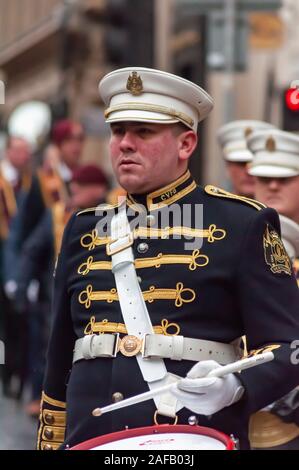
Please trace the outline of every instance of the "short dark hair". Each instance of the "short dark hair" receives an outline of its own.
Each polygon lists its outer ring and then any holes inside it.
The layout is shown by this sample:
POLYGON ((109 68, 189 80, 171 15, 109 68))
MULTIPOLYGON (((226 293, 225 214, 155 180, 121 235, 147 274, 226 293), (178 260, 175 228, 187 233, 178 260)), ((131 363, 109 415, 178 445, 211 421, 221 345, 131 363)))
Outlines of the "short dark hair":
POLYGON ((173 125, 173 133, 176 137, 177 136, 182 133, 191 130, 191 129, 181 122, 178 122, 173 125))

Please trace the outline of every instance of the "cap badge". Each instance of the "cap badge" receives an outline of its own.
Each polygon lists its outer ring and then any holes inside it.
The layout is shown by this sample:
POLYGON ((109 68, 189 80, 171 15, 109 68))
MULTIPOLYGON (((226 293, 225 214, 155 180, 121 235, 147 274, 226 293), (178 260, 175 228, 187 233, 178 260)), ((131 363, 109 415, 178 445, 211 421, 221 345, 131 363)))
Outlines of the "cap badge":
POLYGON ((274 152, 276 149, 276 143, 273 137, 269 137, 266 142, 266 150, 268 150, 270 152, 274 152))
POLYGON ((140 95, 143 91, 143 85, 141 77, 139 76, 138 75, 136 71, 133 71, 131 75, 128 78, 126 86, 127 90, 133 95, 136 96, 140 95))
POLYGON ((253 130, 252 128, 248 127, 244 129, 244 137, 247 137, 252 134, 253 130))

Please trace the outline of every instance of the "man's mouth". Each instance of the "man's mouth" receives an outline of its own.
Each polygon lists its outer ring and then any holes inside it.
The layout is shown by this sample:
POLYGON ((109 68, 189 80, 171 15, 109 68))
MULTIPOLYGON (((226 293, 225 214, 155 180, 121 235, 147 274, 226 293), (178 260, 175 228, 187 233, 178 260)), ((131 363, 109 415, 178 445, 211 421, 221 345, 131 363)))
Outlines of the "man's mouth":
POLYGON ((268 202, 280 202, 280 198, 279 196, 271 195, 266 198, 268 202))
POLYGON ((136 165, 140 165, 137 162, 131 159, 123 159, 125 160, 121 160, 119 166, 125 166, 136 165))

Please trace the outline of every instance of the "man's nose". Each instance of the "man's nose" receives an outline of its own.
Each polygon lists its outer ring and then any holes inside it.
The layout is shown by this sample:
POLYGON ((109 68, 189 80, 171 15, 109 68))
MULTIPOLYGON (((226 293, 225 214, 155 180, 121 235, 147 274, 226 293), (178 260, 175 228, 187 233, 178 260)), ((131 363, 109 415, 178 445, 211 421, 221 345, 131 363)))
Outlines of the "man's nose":
POLYGON ((120 147, 122 151, 135 151, 136 149, 136 142, 132 132, 128 131, 126 131, 122 137, 120 144, 120 147))
POLYGON ((280 184, 280 182, 278 178, 271 178, 268 184, 269 189, 273 190, 277 190, 279 188, 280 184))

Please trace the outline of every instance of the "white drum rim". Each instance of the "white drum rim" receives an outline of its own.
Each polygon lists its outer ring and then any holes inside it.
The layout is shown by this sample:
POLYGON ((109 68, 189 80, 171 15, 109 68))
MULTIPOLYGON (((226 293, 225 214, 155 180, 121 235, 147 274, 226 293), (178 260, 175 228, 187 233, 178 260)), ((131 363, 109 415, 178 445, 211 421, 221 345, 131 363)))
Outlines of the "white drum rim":
POLYGON ((202 435, 219 440, 224 446, 226 450, 234 450, 234 444, 232 439, 224 433, 215 429, 201 426, 181 425, 172 425, 165 424, 159 425, 128 429, 127 429, 103 435, 84 441, 70 448, 69 450, 90 450, 101 445, 118 441, 132 437, 154 434, 176 433, 195 434, 202 435))

